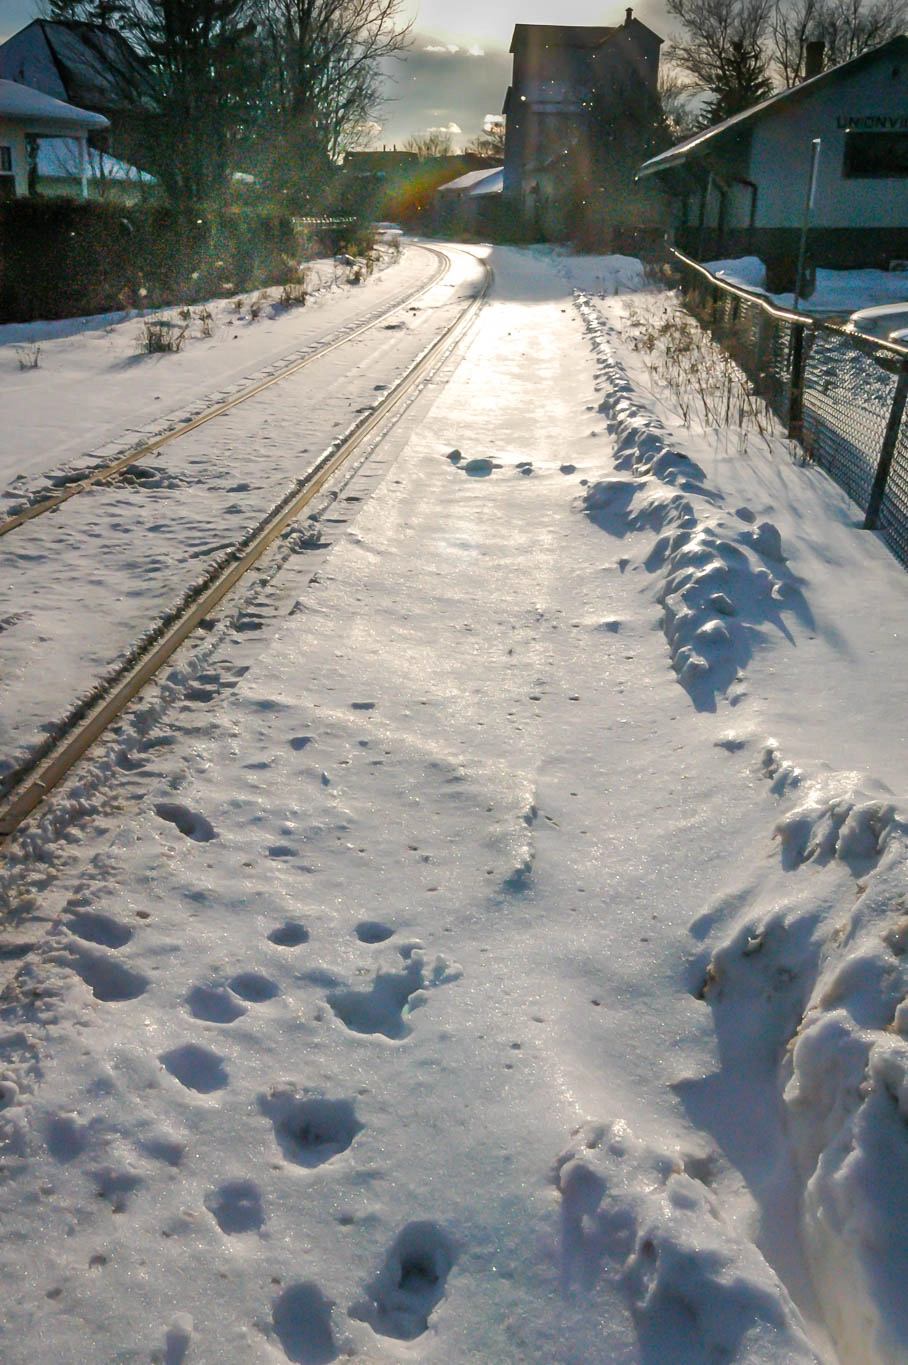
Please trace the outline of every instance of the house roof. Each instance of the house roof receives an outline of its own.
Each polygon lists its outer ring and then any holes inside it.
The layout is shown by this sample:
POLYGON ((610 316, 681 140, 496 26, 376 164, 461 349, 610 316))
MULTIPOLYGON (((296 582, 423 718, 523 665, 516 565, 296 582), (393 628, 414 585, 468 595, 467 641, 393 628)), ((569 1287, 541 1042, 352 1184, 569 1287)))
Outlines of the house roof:
POLYGON ((516 24, 509 49, 511 53, 530 47, 543 48, 550 47, 589 50, 597 49, 614 37, 628 30, 643 30, 662 44, 663 40, 637 18, 628 17, 623 24, 615 26, 576 26, 516 24))
POLYGON ((638 171, 638 178, 661 173, 697 157, 767 115, 785 111, 806 97, 838 81, 846 74, 853 74, 881 60, 896 57, 902 61, 908 58, 908 35, 900 35, 882 45, 861 54, 789 89, 780 92, 706 130, 695 134, 645 162, 638 171))
POLYGON ((471 198, 493 193, 500 193, 503 187, 503 166, 498 166, 469 172, 439 187, 437 193, 459 193, 471 198))
POLYGON ((70 134, 104 128, 110 124, 107 118, 102 115, 84 110, 44 94, 27 86, 0 78, 0 117, 21 124, 37 134, 43 133, 49 136, 70 134))
POLYGON ((154 88, 146 65, 121 33, 105 26, 79 21, 59 22, 39 19, 26 26, 0 46, 0 77, 33 86, 57 97, 74 100, 97 109, 155 108, 154 88))
POLYGON ((533 45, 544 47, 568 47, 590 49, 598 47, 616 32, 615 27, 586 27, 550 25, 516 24, 509 51, 513 54, 518 49, 533 45))

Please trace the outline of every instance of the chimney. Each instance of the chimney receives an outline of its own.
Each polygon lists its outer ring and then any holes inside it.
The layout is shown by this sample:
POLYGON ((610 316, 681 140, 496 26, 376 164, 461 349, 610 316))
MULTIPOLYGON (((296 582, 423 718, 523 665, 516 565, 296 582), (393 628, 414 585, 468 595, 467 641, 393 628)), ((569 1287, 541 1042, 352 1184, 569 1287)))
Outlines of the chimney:
POLYGON ((821 39, 807 42, 805 50, 805 68, 804 79, 807 80, 818 75, 822 72, 824 64, 824 56, 825 42, 821 39))
POLYGON ((633 12, 632 8, 628 7, 625 14, 625 25, 629 25, 631 23, 633 16, 633 12))

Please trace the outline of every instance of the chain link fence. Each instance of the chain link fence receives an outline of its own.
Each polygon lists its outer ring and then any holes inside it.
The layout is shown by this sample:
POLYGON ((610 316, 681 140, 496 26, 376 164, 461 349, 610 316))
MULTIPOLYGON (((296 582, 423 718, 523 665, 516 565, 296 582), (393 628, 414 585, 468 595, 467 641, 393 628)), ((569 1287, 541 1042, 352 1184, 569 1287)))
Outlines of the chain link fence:
POLYGON ((785 425, 790 437, 801 442, 806 456, 825 470, 865 514, 864 528, 877 530, 901 563, 908 567, 908 421, 904 415, 908 390, 908 348, 845 331, 842 327, 771 306, 760 297, 720 279, 678 250, 670 252, 679 275, 685 304, 739 364, 757 391, 785 425))

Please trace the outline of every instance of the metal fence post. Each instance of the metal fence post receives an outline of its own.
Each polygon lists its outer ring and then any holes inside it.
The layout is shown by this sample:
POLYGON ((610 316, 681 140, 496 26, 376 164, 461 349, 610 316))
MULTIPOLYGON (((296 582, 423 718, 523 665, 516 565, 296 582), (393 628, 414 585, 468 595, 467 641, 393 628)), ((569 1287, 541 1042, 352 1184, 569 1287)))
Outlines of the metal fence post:
POLYGON ((770 386, 768 378, 769 357, 772 332, 772 323, 770 317, 760 308, 757 312, 756 331, 753 360, 753 374, 755 387, 762 398, 767 398, 770 392, 770 386))
POLYGON ((895 451, 908 394, 908 360, 903 360, 900 369, 874 481, 870 495, 863 529, 876 529, 888 478, 895 451))
POLYGON ((791 368, 789 395, 788 438, 800 441, 803 436, 803 393, 805 362, 804 336, 806 324, 792 324, 793 330, 791 353, 791 368))

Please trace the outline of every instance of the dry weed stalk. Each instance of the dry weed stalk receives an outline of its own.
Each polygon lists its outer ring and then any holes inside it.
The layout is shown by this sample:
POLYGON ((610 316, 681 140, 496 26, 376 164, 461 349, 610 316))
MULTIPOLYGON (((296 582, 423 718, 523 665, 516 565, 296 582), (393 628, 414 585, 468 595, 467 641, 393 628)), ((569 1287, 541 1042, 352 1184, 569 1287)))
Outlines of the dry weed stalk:
POLYGON ((697 320, 685 312, 672 294, 639 295, 627 308, 624 334, 643 359, 653 390, 666 389, 685 426, 705 432, 711 429, 723 432, 726 445, 732 432, 738 432, 738 453, 744 453, 749 435, 756 434, 769 444, 776 432, 774 414, 729 353, 719 346, 697 320))

